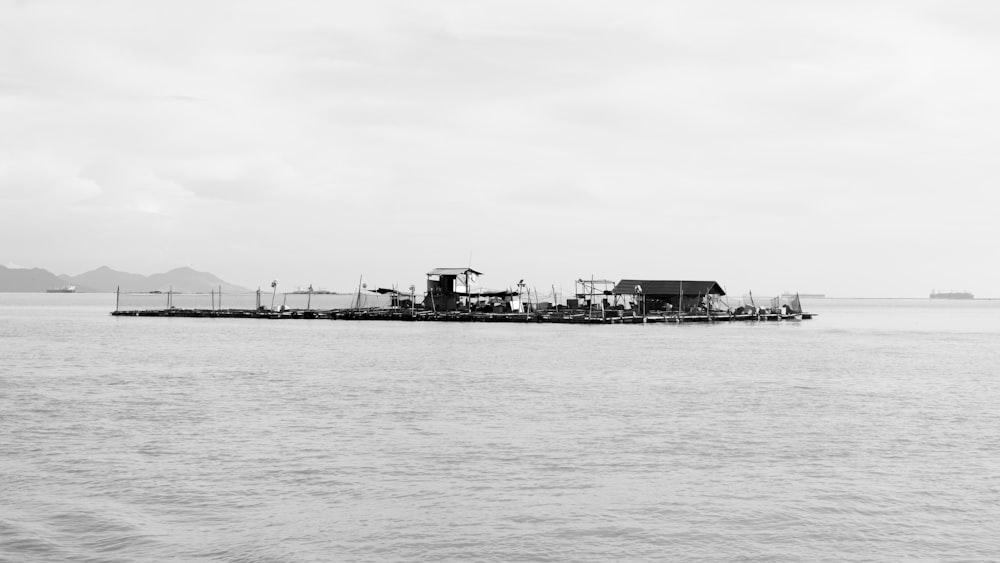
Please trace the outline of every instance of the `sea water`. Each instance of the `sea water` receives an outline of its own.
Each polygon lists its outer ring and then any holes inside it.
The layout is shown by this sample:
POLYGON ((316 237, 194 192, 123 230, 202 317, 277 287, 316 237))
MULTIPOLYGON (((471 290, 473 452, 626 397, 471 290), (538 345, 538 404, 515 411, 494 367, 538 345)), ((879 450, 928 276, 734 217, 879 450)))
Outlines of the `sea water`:
POLYGON ((593 326, 112 317, 113 294, 0 294, 0 561, 95 561, 729 561, 980 561, 1000 559, 1000 301, 812 300, 804 304, 819 317, 801 322, 593 326))

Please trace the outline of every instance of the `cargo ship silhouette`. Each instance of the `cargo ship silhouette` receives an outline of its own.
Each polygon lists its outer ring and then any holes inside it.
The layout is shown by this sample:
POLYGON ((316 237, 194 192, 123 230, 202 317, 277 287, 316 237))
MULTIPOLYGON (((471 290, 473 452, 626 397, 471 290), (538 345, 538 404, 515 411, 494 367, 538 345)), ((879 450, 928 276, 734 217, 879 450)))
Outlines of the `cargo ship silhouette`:
POLYGON ((933 299, 961 299, 965 300, 974 299, 974 295, 971 293, 963 291, 959 292, 952 291, 946 292, 931 291, 930 298, 933 299))

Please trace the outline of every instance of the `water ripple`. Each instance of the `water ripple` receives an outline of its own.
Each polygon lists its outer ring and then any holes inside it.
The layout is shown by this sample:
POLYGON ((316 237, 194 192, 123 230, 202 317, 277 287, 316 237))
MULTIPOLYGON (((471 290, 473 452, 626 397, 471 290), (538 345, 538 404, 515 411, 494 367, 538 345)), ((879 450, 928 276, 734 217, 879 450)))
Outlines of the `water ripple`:
POLYGON ((0 561, 592 561, 625 560, 751 561, 992 560, 1000 550, 1000 449, 996 333, 977 315, 975 331, 944 322, 938 332, 883 325, 859 306, 854 327, 824 320, 786 330, 776 326, 664 327, 467 326, 329 322, 278 323, 188 319, 114 319, 99 310, 13 312, 0 323, 0 334, 18 345, 0 349, 0 507, 0 561))

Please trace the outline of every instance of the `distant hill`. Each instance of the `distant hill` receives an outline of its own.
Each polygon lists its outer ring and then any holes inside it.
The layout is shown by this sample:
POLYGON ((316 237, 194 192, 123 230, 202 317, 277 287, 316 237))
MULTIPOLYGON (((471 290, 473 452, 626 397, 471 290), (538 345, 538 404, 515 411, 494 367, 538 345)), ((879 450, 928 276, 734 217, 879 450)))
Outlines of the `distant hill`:
POLYGON ((123 292, 173 291, 180 292, 204 292, 221 289, 225 292, 241 292, 250 291, 245 288, 225 282, 211 273, 197 271, 187 267, 176 268, 167 272, 147 276, 114 270, 106 266, 75 276, 61 275, 57 276, 44 269, 10 269, 0 265, 0 292, 42 292, 48 289, 71 285, 76 286, 78 292, 113 292, 120 287, 123 292))
POLYGON ((24 269, 8 268, 0 265, 0 292, 43 292, 48 289, 64 287, 67 282, 48 271, 40 268, 24 269))
POLYGON ((227 283, 211 273, 197 271, 188 267, 181 267, 169 271, 165 273, 155 274, 147 277, 147 282, 156 287, 148 291, 158 290, 166 291, 172 287, 174 291, 182 290, 187 291, 208 291, 221 288, 223 292, 246 292, 251 290, 239 286, 227 283))
POLYGON ((142 275, 116 271, 106 266, 101 266, 100 268, 75 276, 63 276, 67 284, 75 285, 79 288, 86 287, 98 292, 114 292, 120 286, 125 291, 151 291, 159 288, 148 288, 147 277, 142 275))

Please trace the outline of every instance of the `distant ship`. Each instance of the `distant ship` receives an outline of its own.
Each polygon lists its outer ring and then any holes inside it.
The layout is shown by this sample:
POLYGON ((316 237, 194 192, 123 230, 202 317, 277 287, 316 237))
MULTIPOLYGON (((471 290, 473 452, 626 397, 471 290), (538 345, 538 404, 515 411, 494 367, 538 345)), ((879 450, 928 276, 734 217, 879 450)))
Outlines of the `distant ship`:
POLYGON ((46 293, 76 293, 76 287, 72 285, 68 285, 60 288, 51 288, 46 290, 46 293))
POLYGON ((946 292, 942 292, 932 291, 930 295, 930 299, 960 299, 969 300, 974 299, 974 294, 967 292, 956 292, 952 291, 946 292))

